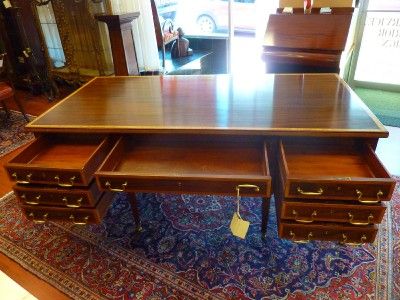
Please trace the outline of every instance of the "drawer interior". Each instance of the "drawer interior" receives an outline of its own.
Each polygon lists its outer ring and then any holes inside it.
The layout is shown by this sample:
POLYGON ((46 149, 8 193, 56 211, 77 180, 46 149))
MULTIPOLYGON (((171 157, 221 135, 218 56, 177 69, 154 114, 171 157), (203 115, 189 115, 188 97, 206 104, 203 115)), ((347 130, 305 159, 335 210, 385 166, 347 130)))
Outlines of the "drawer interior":
POLYGON ((237 140, 230 138, 215 138, 196 136, 187 137, 183 136, 164 136, 152 135, 147 136, 124 137, 119 140, 111 153, 99 171, 140 175, 144 176, 154 174, 161 176, 195 176, 199 175, 208 176, 218 175, 229 176, 249 176, 253 177, 264 176, 269 176, 266 148, 263 141, 252 139, 248 141, 237 140))
POLYGON ((283 160, 285 172, 291 177, 299 178, 310 177, 322 177, 345 178, 351 177, 356 178, 385 178, 390 177, 386 170, 380 163, 378 159, 369 145, 362 144, 358 144, 354 142, 339 142, 336 140, 326 140, 322 142, 313 140, 282 140, 280 149, 283 160))
POLYGON ((13 159, 10 163, 16 163, 34 166, 38 166, 51 168, 70 169, 80 168, 85 165, 88 160, 96 153, 103 141, 104 137, 92 135, 81 135, 50 135, 42 136, 37 139, 24 151, 19 155, 13 159))

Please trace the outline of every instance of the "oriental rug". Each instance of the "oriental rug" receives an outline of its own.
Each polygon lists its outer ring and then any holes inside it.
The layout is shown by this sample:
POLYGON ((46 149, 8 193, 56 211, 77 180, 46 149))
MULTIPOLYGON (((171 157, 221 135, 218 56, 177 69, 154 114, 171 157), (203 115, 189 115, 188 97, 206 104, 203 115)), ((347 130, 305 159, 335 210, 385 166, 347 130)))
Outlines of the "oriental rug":
POLYGON ((234 198, 229 197, 157 194, 149 193, 137 195, 144 227, 141 233, 136 234, 126 194, 117 195, 102 223, 98 225, 78 226, 67 223, 49 223, 36 225, 26 219, 17 205, 13 193, 6 194, 0 201, 0 251, 74 299, 309 299, 372 299, 385 300, 400 299, 399 281, 400 277, 400 191, 399 186, 400 178, 395 178, 398 182, 394 196, 388 208, 375 243, 354 247, 344 246, 330 242, 313 242, 306 244, 298 244, 278 238, 274 204, 271 208, 267 237, 264 241, 260 235, 261 198, 243 198, 241 215, 251 222, 249 232, 245 241, 234 237, 229 232, 230 219, 235 209, 234 198))
MULTIPOLYGON (((32 133, 26 132, 24 128, 27 123, 26 122, 23 116, 20 112, 10 110, 10 116, 8 120, 3 121, 5 117, 5 112, 3 111, 0 112, 1 116, 0 117, 1 126, 0 127, 0 157, 1 157, 10 152, 32 140, 34 137, 32 133)), ((35 117, 27 115, 31 120, 35 117)))

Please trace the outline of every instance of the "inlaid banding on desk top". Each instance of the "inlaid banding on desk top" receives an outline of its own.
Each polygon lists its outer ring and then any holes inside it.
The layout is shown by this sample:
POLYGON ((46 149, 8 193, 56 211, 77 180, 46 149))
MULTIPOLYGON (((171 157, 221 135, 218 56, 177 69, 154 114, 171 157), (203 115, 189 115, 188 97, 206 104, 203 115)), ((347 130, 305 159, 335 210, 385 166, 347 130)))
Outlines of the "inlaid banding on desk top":
POLYGON ((382 137, 387 135, 386 130, 361 101, 336 74, 311 74, 271 75, 257 76, 204 75, 196 76, 104 77, 96 78, 75 93, 65 99, 32 122, 26 127, 32 131, 56 131, 66 129, 87 129, 98 132, 136 132, 148 130, 165 131, 186 131, 202 130, 212 133, 230 131, 251 133, 264 131, 272 134, 285 132, 292 133, 301 130, 312 132, 333 132, 347 134, 354 132, 363 132, 371 136, 382 137))

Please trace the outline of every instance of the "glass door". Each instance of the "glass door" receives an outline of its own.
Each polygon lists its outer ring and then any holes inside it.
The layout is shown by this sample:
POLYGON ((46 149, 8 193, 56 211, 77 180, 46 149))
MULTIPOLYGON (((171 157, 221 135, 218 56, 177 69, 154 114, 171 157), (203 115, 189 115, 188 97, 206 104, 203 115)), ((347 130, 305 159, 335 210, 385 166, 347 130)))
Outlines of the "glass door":
POLYGON ((358 27, 356 39, 355 59, 350 71, 350 84, 353 86, 358 86, 390 90, 396 91, 400 91, 400 0, 369 0, 360 2, 358 27))

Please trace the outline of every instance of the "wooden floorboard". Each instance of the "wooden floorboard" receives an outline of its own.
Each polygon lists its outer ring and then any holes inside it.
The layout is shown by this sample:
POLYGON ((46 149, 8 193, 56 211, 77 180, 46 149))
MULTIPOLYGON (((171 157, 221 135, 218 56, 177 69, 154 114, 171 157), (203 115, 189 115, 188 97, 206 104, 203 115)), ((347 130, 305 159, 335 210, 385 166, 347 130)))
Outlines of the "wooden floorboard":
POLYGON ((37 298, 41 300, 58 300, 71 299, 63 293, 35 275, 26 270, 21 266, 11 259, 4 255, 5 254, 0 253, 0 269, 11 278, 26 290, 30 293, 37 298))

